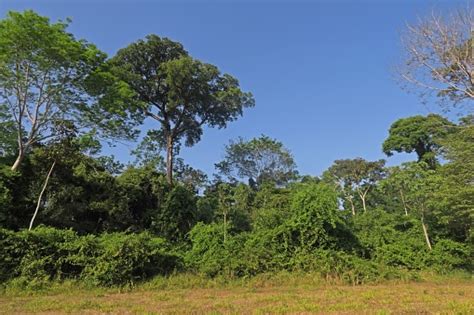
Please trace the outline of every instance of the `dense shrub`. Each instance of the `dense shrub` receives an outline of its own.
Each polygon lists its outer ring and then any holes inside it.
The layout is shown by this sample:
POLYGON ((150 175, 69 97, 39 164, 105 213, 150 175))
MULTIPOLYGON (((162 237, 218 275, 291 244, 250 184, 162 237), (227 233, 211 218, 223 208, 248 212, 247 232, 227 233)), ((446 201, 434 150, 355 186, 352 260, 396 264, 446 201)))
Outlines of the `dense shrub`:
POLYGON ((205 225, 207 224, 199 223, 190 231, 189 236, 192 242, 192 246, 186 255, 185 260, 188 267, 193 270, 204 274, 208 276, 214 276, 220 274, 231 272, 231 262, 233 258, 230 254, 230 248, 236 245, 233 237, 227 236, 225 243, 224 240, 224 235, 229 232, 228 226, 216 223, 205 225))
POLYGON ((323 278, 330 279, 341 280, 346 283, 355 284, 361 284, 381 280, 395 278, 400 278, 402 275, 400 271, 394 268, 372 261, 361 258, 355 255, 341 251, 320 249, 311 252, 301 251, 296 253, 290 261, 293 270, 300 270, 320 273, 323 278))
POLYGON ((133 234, 115 233, 109 234, 80 236, 71 230, 61 230, 44 227, 39 227, 32 231, 11 232, 6 230, 0 230, 0 245, 2 249, 2 254, 0 260, 0 269, 2 273, 2 281, 17 277, 21 278, 28 282, 71 279, 81 279, 97 285, 120 285, 143 280, 154 275, 168 273, 178 267, 179 259, 177 255, 169 253, 169 247, 164 239, 153 237, 148 233, 133 234))
POLYGON ((472 270, 473 266, 473 258, 467 245, 447 239, 443 239, 437 241, 433 247, 433 249, 428 259, 429 264, 439 271, 444 273, 451 271, 456 268, 462 268, 472 270))
POLYGON ((81 276, 84 280, 89 280, 98 285, 114 285, 128 283, 142 280, 154 275, 167 273, 173 270, 176 266, 177 258, 166 253, 167 244, 164 239, 153 237, 147 233, 133 234, 113 233, 111 234, 104 234, 99 237, 98 245, 99 249, 93 263, 86 265, 81 276))
POLYGON ((400 214, 389 213, 379 209, 373 209, 371 212, 357 216, 353 219, 355 233, 361 245, 362 251, 362 255, 368 259, 371 259, 389 266, 405 268, 417 270, 422 269, 426 264, 428 249, 425 242, 420 222, 411 216, 407 216, 400 214))
POLYGON ((421 241, 407 239, 392 243, 382 245, 376 249, 375 259, 390 266, 399 267, 415 270, 421 270, 427 265, 428 253, 426 245, 421 241))
POLYGON ((154 231, 159 235, 165 237, 170 240, 175 241, 182 240, 187 232, 188 233, 196 222, 196 211, 197 213, 196 199, 193 192, 183 186, 177 185, 167 195, 161 209, 153 216, 152 229, 154 231))
POLYGON ((211 225, 198 224, 190 234, 193 241, 193 246, 186 259, 189 268, 210 277, 220 275, 235 277, 240 276, 246 277, 264 273, 275 273, 281 271, 292 271, 317 272, 325 279, 342 281, 346 283, 358 284, 385 279, 399 278, 403 275, 401 271, 382 264, 367 260, 346 252, 328 249, 313 249, 308 251, 304 248, 300 247, 293 251, 285 251, 285 245, 278 241, 278 231, 274 230, 261 231, 257 233, 244 233, 232 236, 223 243, 223 226, 215 224, 211 225))
POLYGON ((359 283, 385 277, 384 268, 379 269, 379 264, 365 260, 343 250, 352 250, 357 242, 355 238, 348 230, 341 214, 337 208, 337 202, 335 192, 326 185, 312 183, 298 186, 292 195, 289 214, 280 224, 271 228, 266 228, 262 225, 251 233, 244 233, 228 236, 224 243, 224 225, 214 224, 209 225, 201 224, 196 225, 190 233, 192 247, 187 256, 186 260, 189 267, 208 276, 214 276, 220 274, 236 276, 251 276, 261 273, 288 270, 316 271, 329 278, 337 278, 352 283, 359 283))
POLYGON ((12 278, 18 276, 18 272, 17 268, 20 264, 26 247, 26 242, 22 239, 18 233, 4 229, 0 229, 0 281, 4 281, 12 278))

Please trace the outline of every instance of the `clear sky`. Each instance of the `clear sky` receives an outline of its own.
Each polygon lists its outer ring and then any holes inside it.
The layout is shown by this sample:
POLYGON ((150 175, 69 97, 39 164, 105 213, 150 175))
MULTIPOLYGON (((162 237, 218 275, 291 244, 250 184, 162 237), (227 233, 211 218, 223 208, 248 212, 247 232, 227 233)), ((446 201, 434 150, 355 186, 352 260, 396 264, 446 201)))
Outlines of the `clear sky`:
MULTIPOLYGON (((243 117, 223 130, 206 129, 200 143, 191 148, 183 149, 181 156, 190 164, 209 173, 214 172, 214 163, 222 159, 224 145, 231 139, 241 136, 248 139, 264 134, 282 141, 294 154, 300 173, 318 175, 328 167, 335 159, 361 157, 371 160, 385 158, 380 148, 391 123, 399 118, 419 114, 425 114, 429 111, 416 97, 401 90, 394 77, 392 68, 399 60, 400 51, 399 38, 405 24, 430 13, 433 9, 443 11, 466 4, 470 1, 375 0, 371 1, 225 1, 155 1, 55 0, 45 1, 0 0, 0 16, 4 17, 7 11, 32 9, 55 20, 70 17, 73 21, 69 30, 79 38, 85 38, 110 55, 132 42, 152 33, 181 42, 193 57, 216 65, 222 70, 238 78, 244 90, 253 92, 257 106, 245 112, 243 117)), ((123 161, 129 160, 129 151, 134 145, 119 145, 110 152, 123 161)), ((389 163, 394 164, 411 157, 400 156, 389 158, 389 163)))

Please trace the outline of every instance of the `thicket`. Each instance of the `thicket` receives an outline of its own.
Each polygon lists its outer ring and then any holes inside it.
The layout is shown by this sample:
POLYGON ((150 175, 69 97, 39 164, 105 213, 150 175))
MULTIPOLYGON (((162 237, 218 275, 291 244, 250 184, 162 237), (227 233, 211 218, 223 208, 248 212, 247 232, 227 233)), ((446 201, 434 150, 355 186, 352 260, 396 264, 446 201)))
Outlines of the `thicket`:
POLYGON ((107 286, 132 284, 138 281, 142 281, 156 275, 164 275, 180 268, 182 264, 179 256, 173 253, 168 242, 164 238, 155 237, 146 232, 136 234, 114 233, 106 233, 96 236, 91 234, 82 236, 71 230, 63 230, 41 226, 32 231, 13 232, 4 229, 0 230, 0 243, 3 251, 0 261, 2 281, 13 281, 18 285, 23 285, 29 287, 41 286, 50 281, 71 279, 80 280, 90 284, 107 286))
MULTIPOLYGON (((384 279, 416 278, 416 271, 429 270, 445 273, 458 269, 471 270, 471 249, 465 244, 448 239, 438 238, 430 251, 424 242, 422 228, 415 218, 375 209, 353 218, 337 207, 337 194, 329 185, 322 183, 301 183, 290 188, 287 194, 289 208, 285 209, 285 216, 277 224, 270 226, 255 226, 249 231, 238 229, 230 216, 228 226, 218 219, 209 223, 199 222, 181 239, 159 237, 159 232, 107 232, 96 234, 79 234, 71 229, 62 229, 40 226, 30 231, 24 230, 16 232, 4 229, 0 230, 0 246, 2 253, 0 260, 1 282, 34 288, 43 285, 49 281, 70 279, 101 286, 128 285, 144 281, 154 276, 180 272, 191 272, 210 277, 220 276, 232 278, 253 276, 263 273, 276 273, 280 271, 319 273, 324 279, 334 279, 353 284, 367 283, 384 279)), ((276 214, 281 210, 273 209, 276 214)), ((259 216, 258 209, 254 215, 259 216)))

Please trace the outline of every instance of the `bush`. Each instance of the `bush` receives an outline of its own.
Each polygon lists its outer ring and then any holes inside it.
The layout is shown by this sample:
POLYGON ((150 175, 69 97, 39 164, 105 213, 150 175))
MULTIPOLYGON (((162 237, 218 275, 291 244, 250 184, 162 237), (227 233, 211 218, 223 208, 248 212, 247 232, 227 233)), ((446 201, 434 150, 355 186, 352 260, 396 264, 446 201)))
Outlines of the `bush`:
POLYGON ((70 230, 59 230, 52 228, 40 227, 31 232, 25 231, 15 233, 4 230, 0 231, 1 245, 4 252, 0 261, 2 273, 5 277, 1 280, 7 280, 16 276, 21 276, 27 279, 40 279, 44 281, 63 278, 63 274, 68 274, 67 264, 64 263, 64 258, 68 256, 68 252, 65 248, 65 244, 72 243, 77 237, 76 233, 70 230))
POLYGON ((349 230, 341 212, 338 208, 336 192, 332 188, 325 184, 321 183, 300 184, 294 187, 290 207, 291 215, 277 228, 281 231, 282 241, 290 247, 304 249, 308 251, 318 248, 351 250, 357 246, 357 242, 354 236, 349 230))
POLYGON ((426 245, 421 241, 409 239, 407 240, 402 240, 398 242, 382 245, 376 249, 375 259, 389 266, 400 267, 412 270, 420 270, 426 267, 427 264, 428 252, 426 245))
POLYGON ((433 249, 430 253, 428 261, 437 271, 444 273, 451 271, 457 268, 462 268, 472 270, 472 257, 468 246, 464 244, 447 239, 443 239, 437 241, 433 247, 433 249))
POLYGON ((1 281, 6 281, 18 277, 26 284, 46 282, 52 280, 81 279, 96 285, 121 285, 143 280, 155 275, 168 273, 179 267, 179 257, 169 252, 169 247, 164 239, 153 237, 148 233, 133 234, 115 233, 102 235, 98 237, 93 235, 81 236, 71 230, 61 230, 41 226, 31 231, 12 232, 5 230, 0 230, 0 245, 3 252, 0 258, 1 281))
POLYGON ((373 209, 370 214, 359 215, 354 218, 354 225, 356 234, 363 248, 364 257, 388 266, 413 270, 420 270, 430 268, 434 268, 440 271, 448 271, 458 268, 469 268, 469 250, 468 246, 448 239, 441 239, 435 242, 432 252, 427 248, 419 219, 410 215, 406 216, 401 214, 388 213, 379 209, 373 209))
POLYGON ((19 275, 18 268, 20 264, 26 248, 26 242, 21 238, 19 234, 5 229, 0 229, 0 247, 1 251, 0 258, 0 282, 6 281, 19 275))
POLYGON ((158 274, 165 274, 170 272, 177 267, 178 258, 167 253, 167 245, 164 239, 153 237, 148 233, 133 234, 113 233, 111 234, 104 234, 99 237, 97 256, 93 259, 93 264, 86 264, 81 276, 82 278, 96 285, 104 285, 108 286, 125 284, 143 280, 158 274))
POLYGON ((230 263, 232 259, 229 248, 236 245, 230 235, 227 238, 226 242, 224 242, 224 229, 227 228, 226 234, 230 230, 222 224, 215 223, 206 225, 207 224, 199 223, 189 232, 189 237, 192 243, 192 247, 186 255, 185 259, 187 267, 196 272, 204 274, 211 277, 220 274, 231 272, 230 263))
POLYGON ((177 185, 170 191, 166 197, 162 207, 153 217, 151 227, 154 232, 161 236, 173 241, 178 241, 183 240, 185 235, 189 232, 196 222, 196 216, 197 212, 196 199, 193 192, 182 186, 177 185))

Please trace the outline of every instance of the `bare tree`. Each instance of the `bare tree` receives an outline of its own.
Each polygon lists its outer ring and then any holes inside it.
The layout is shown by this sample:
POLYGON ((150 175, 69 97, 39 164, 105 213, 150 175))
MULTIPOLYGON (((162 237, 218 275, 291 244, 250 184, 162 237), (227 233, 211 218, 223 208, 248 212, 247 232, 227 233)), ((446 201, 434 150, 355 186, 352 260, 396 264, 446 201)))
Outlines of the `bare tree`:
POLYGON ((402 44, 404 52, 403 61, 398 70, 405 87, 414 87, 424 97, 433 93, 441 99, 445 111, 455 107, 467 106, 467 111, 471 111, 474 98, 474 60, 473 56, 474 12, 471 8, 464 8, 444 16, 433 12, 428 18, 419 19, 417 24, 407 26, 406 30, 402 37, 402 44))

